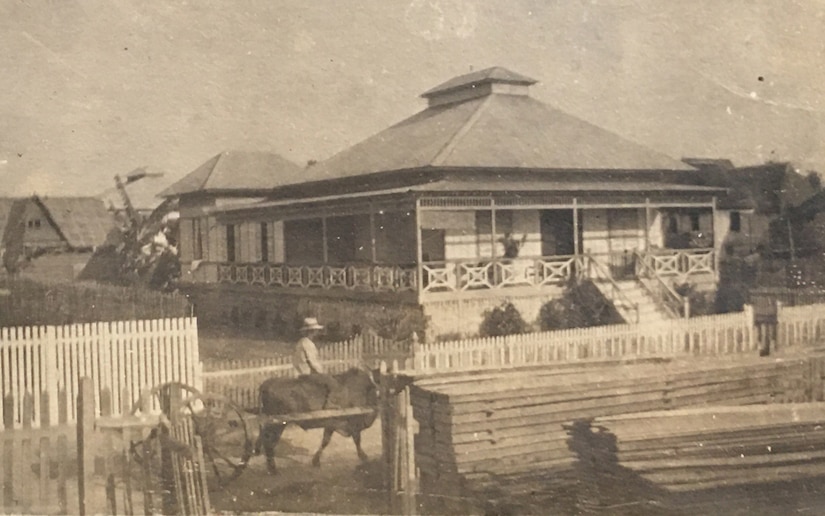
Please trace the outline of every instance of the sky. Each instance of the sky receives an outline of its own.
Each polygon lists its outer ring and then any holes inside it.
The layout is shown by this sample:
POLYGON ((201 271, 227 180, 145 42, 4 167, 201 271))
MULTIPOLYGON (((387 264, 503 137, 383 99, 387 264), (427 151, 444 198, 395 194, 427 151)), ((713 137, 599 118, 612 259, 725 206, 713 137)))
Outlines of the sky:
POLYGON ((90 195, 111 187, 114 176, 141 167, 164 171, 171 182, 220 152, 233 149, 272 151, 298 163, 324 159, 426 107, 420 93, 456 75, 498 65, 539 80, 530 90, 535 98, 671 156, 727 158, 740 165, 789 160, 802 170, 825 170, 825 2, 818 0, 690 0, 344 0, 5 0, 0 3, 0 167, 0 195, 90 195))

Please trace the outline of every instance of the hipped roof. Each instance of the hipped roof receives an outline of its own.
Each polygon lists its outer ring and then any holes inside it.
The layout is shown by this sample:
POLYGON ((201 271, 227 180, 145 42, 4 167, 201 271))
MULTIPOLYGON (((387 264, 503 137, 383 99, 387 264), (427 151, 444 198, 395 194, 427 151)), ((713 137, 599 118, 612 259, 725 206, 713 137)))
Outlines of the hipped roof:
MULTIPOLYGON (((433 106, 307 169, 303 181, 317 181, 343 178, 389 171, 436 167, 455 168, 481 168, 561 170, 696 170, 687 164, 641 145, 525 95, 492 92, 465 100, 433 106)), ((463 87, 473 87, 462 77, 447 82, 425 94, 430 96, 463 87)), ((512 74, 523 77, 505 70, 489 76, 512 74)), ((488 82, 507 82, 487 77, 488 82)))
POLYGON ((213 157, 159 194, 162 197, 170 197, 199 192, 264 191, 286 184, 300 182, 303 169, 298 165, 274 153, 250 151, 225 151, 213 157))

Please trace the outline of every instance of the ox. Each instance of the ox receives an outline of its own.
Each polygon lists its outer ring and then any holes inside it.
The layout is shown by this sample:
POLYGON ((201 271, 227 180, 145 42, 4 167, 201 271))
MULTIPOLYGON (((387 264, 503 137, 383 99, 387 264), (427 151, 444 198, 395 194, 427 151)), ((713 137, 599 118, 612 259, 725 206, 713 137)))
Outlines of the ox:
MULTIPOLYGON (((282 416, 290 414, 306 413, 333 408, 370 408, 375 409, 368 414, 364 414, 295 421, 296 424, 305 430, 312 428, 324 428, 323 439, 312 460, 313 466, 319 467, 321 454, 330 441, 334 432, 353 438, 359 458, 366 462, 367 457, 361 446, 361 432, 373 424, 377 416, 379 397, 378 388, 371 371, 354 368, 334 376, 339 386, 339 392, 329 393, 326 385, 317 378, 306 376, 295 378, 274 378, 266 380, 260 387, 260 416, 282 416)), ((256 447, 258 452, 263 448, 269 472, 275 474, 274 450, 289 421, 275 423, 269 422, 262 425, 256 447)))

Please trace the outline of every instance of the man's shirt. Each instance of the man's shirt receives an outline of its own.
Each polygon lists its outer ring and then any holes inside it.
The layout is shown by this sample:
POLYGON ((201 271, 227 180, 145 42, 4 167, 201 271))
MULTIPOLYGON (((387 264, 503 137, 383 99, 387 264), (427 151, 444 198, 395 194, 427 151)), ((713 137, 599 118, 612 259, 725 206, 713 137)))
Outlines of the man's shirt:
POLYGON ((320 363, 317 349, 314 343, 308 337, 302 337, 296 344, 293 356, 293 364, 300 375, 315 373, 323 373, 323 367, 320 363))

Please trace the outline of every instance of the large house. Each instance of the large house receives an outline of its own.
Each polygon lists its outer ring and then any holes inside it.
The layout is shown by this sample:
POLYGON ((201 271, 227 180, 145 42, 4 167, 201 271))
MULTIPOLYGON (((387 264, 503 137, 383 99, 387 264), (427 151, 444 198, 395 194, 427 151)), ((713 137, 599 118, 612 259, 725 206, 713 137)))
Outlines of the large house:
POLYGON ((201 314, 211 321, 232 319, 243 324, 282 325, 286 313, 313 312, 329 323, 362 324, 382 314, 427 320, 426 338, 476 332, 485 311, 508 300, 530 321, 535 321, 542 304, 559 296, 570 280, 592 280, 627 320, 689 316, 690 307, 674 287, 686 283, 707 291, 716 288, 719 254, 726 236, 741 226, 741 204, 719 205, 728 199, 728 185, 708 178, 708 170, 661 154, 531 98, 528 90, 535 80, 499 67, 458 76, 424 93, 427 108, 324 161, 303 169, 280 158, 224 153, 210 160, 163 194, 180 197, 182 274, 201 314))

